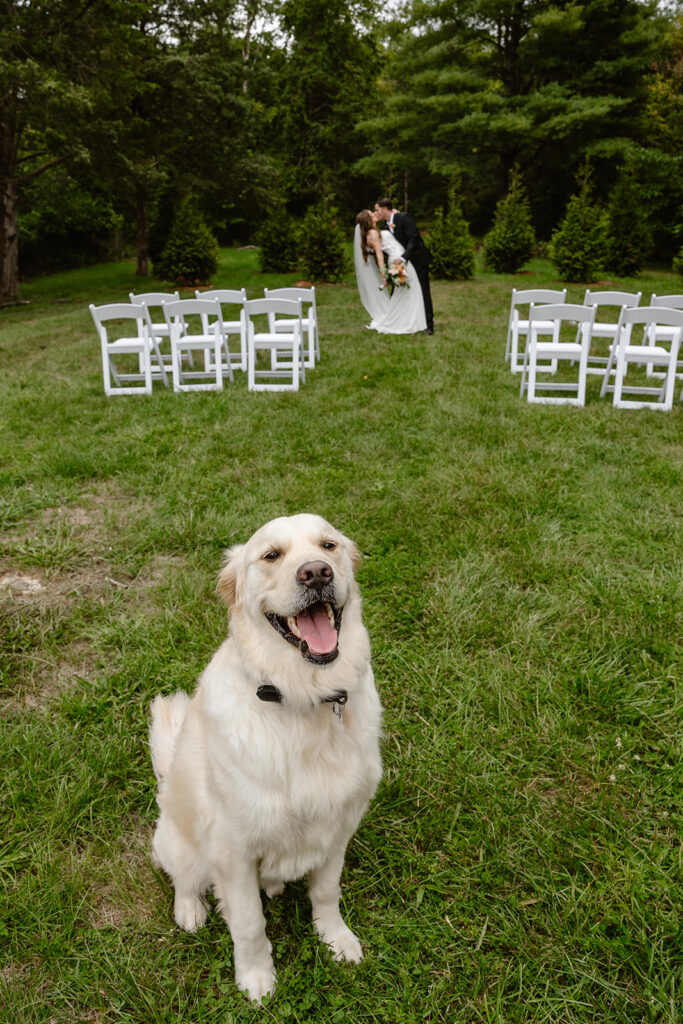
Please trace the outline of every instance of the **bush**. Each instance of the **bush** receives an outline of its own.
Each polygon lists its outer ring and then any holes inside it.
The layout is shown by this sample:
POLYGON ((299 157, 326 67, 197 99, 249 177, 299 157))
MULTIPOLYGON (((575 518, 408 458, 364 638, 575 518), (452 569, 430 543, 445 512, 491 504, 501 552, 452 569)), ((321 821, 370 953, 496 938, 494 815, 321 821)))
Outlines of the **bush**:
POLYGON ((512 168, 507 195, 497 204, 493 227, 484 239, 484 252, 485 264, 498 273, 515 273, 532 257, 535 246, 535 234, 532 226, 529 206, 519 170, 512 168))
POLYGON ((640 193, 632 168, 626 167, 620 175, 610 198, 608 209, 607 240, 607 267, 621 276, 634 275, 639 273, 651 246, 651 236, 640 200, 640 193))
POLYGON ((275 208, 267 222, 261 226, 256 234, 255 242, 259 249, 259 265, 262 272, 284 273, 296 270, 300 261, 300 230, 298 222, 288 214, 282 205, 275 208))
POLYGON ((683 248, 682 246, 677 256, 674 257, 672 267, 673 271, 682 277, 683 277, 683 248))
POLYGON ((549 255, 562 280, 586 282, 595 281, 605 264, 606 254, 606 229, 605 214, 592 197, 592 186, 590 166, 587 161, 576 179, 580 190, 570 198, 563 221, 552 236, 549 255))
POLYGON ((450 280, 467 280, 473 277, 475 268, 474 245, 461 209, 460 203, 454 188, 449 195, 449 210, 445 217, 442 209, 437 210, 429 235, 428 243, 431 254, 430 272, 433 277, 450 280))
POLYGON ((155 275, 183 286, 193 286, 209 284, 218 267, 219 248, 216 240, 206 225, 193 200, 187 198, 180 206, 174 220, 172 229, 158 264, 154 266, 155 275))
POLYGON ((309 209, 302 224, 300 249, 302 265, 306 277, 313 281, 337 281, 342 278, 346 269, 345 241, 344 234, 339 224, 337 213, 325 204, 320 204, 309 209))

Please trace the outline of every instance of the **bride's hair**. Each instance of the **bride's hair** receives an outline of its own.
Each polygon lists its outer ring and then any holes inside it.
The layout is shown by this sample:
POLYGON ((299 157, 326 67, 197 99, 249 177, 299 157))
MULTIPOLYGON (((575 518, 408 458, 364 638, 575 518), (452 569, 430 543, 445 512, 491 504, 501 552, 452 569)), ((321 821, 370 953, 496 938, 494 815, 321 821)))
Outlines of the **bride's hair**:
POLYGON ((367 233, 375 227, 371 211, 366 209, 358 213, 356 219, 356 223, 361 227, 361 248, 364 262, 367 263, 368 256, 371 251, 367 244, 367 233))

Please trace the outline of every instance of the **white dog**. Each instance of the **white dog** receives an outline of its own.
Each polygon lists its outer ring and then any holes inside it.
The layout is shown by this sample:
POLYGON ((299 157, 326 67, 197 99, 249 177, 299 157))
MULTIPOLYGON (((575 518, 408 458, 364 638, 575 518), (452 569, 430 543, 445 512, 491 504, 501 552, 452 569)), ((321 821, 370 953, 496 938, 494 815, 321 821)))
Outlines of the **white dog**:
POLYGON ((193 932, 205 922, 207 911, 202 895, 212 886, 233 939, 236 983, 251 999, 259 1001, 274 990, 275 972, 261 904, 260 887, 271 897, 281 892, 285 882, 308 874, 313 917, 320 939, 331 947, 336 960, 361 961, 361 945, 339 914, 339 884, 346 848, 382 776, 379 749, 381 707, 374 685, 368 636, 361 617, 361 600, 353 572, 360 558, 355 545, 319 516, 303 514, 274 520, 258 530, 246 544, 230 549, 217 586, 229 610, 230 633, 207 667, 192 698, 183 692, 153 700, 149 743, 158 786, 159 818, 153 842, 154 854, 175 885, 174 918, 180 927, 193 932))

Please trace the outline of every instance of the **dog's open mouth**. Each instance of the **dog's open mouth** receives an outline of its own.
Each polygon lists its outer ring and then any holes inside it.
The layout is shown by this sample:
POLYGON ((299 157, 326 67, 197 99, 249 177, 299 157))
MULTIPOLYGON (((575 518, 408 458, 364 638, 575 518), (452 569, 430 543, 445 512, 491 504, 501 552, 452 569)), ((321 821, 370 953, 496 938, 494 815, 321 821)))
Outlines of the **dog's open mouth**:
POLYGON ((304 659, 317 664, 325 664, 334 660, 338 655, 338 639, 342 613, 342 609, 328 602, 319 601, 310 605, 296 613, 285 617, 269 612, 265 613, 268 620, 284 639, 299 648, 304 659))

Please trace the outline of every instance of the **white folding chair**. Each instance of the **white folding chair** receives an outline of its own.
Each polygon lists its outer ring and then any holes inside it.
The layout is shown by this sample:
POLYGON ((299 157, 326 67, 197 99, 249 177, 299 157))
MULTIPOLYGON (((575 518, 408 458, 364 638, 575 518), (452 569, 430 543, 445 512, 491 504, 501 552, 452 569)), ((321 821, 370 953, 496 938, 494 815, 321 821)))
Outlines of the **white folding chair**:
MULTIPOLYGON (((196 298, 214 299, 218 301, 221 311, 221 320, 223 332, 229 347, 229 341, 230 335, 239 335, 240 347, 239 353, 230 352, 231 368, 246 371, 247 367, 247 356, 246 329, 242 315, 244 302, 247 298, 246 289, 241 289, 217 289, 195 292, 196 298), (234 311, 237 315, 231 319, 226 314, 226 308, 232 306, 239 307, 234 311)), ((223 369, 227 372, 225 365, 223 369)))
POLYGON ((224 372, 232 382, 233 374, 230 356, 222 326, 220 305, 215 299, 185 299, 162 304, 170 331, 173 387, 176 392, 193 391, 222 390, 224 372), (204 368, 183 369, 183 357, 201 351, 204 355, 204 368))
POLYGON ((162 307, 164 302, 176 301, 180 299, 179 291, 173 292, 150 292, 137 295, 131 292, 129 296, 131 303, 141 304, 145 307, 148 325, 158 344, 157 348, 161 355, 160 361, 156 361, 153 355, 152 370, 153 379, 163 379, 167 383, 165 370, 171 368, 170 338, 168 325, 164 316, 162 307), (163 347, 165 341, 169 342, 168 348, 163 347))
POLYGON ((524 356, 520 394, 527 392, 527 399, 529 403, 585 405, 585 397, 587 363, 590 341, 590 332, 596 313, 595 307, 587 307, 582 305, 562 303, 538 306, 531 305, 529 313, 529 337, 524 356), (538 372, 554 372, 551 368, 553 364, 557 366, 560 361, 578 362, 578 380, 569 382, 555 380, 539 382, 537 378, 538 372), (574 393, 569 397, 552 396, 541 397, 536 392, 549 390, 574 393), (539 359, 546 359, 550 361, 549 365, 539 363, 539 359), (578 333, 572 329, 578 324, 578 333))
MULTIPOLYGON (((544 289, 512 290, 508 327, 505 359, 510 362, 510 368, 513 373, 522 371, 524 352, 521 342, 528 343, 529 329, 528 310, 526 317, 522 317, 523 311, 519 309, 533 304, 566 303, 567 289, 560 290, 544 289)), ((553 325, 547 324, 545 328, 545 333, 550 333, 553 325)), ((539 322, 537 329, 539 334, 543 332, 543 327, 539 322)))
MULTIPOLYGON (((670 341, 675 328, 664 325, 650 324, 645 331, 646 343, 651 346, 656 346, 659 341, 670 341)), ((675 309, 683 309, 683 294, 673 294, 658 296, 653 293, 650 300, 650 307, 663 307, 675 309)), ((653 363, 646 363, 646 376, 660 378, 664 376, 664 371, 655 369, 653 363)), ((677 377, 683 377, 683 361, 679 350, 679 357, 677 361, 677 377)))
POLYGON ((159 357, 157 341, 150 333, 144 306, 137 304, 117 303, 96 307, 93 303, 89 306, 100 340, 105 395, 152 394, 152 350, 159 357), (120 358, 125 356, 137 356, 137 369, 129 368, 121 369, 120 358), (121 336, 121 330, 136 331, 121 336))
POLYGON ((613 405, 617 408, 632 409, 647 408, 668 411, 672 409, 676 379, 677 361, 683 333, 683 310, 652 306, 621 310, 619 332, 606 368, 601 389, 601 398, 609 392, 613 392, 613 405), (664 375, 661 384, 646 386, 624 384, 630 364, 648 364, 661 367, 664 375), (632 344, 633 327, 643 327, 645 336, 650 328, 671 328, 670 333, 659 332, 659 344, 645 344, 646 337, 642 339, 640 344, 632 344), (624 394, 644 396, 639 400, 624 399, 624 394), (614 366, 614 380, 610 383, 610 374, 614 366))
POLYGON ((597 338, 610 340, 609 352, 616 337, 621 309, 639 307, 642 292, 633 293, 621 291, 592 291, 587 288, 583 301, 583 305, 596 307, 596 317, 591 334, 591 348, 589 352, 587 373, 592 374, 604 375, 605 368, 609 360, 609 354, 599 354, 593 350, 593 341, 597 338))
MULTIPOLYGON (((313 369, 320 358, 319 335, 315 286, 309 288, 301 287, 285 287, 274 289, 264 288, 264 294, 266 298, 278 298, 296 300, 301 300, 302 308, 302 328, 307 338, 307 350, 305 356, 305 364, 307 369, 313 369)), ((273 315, 270 321, 271 331, 288 333, 291 327, 287 318, 279 318, 273 315)))
POLYGON ((245 301, 244 310, 247 338, 248 390, 253 391, 297 391, 301 382, 305 382, 305 367, 301 300, 265 298, 245 301), (253 317, 264 316, 270 320, 271 315, 285 315, 290 321, 289 332, 271 330, 270 321, 266 324, 267 330, 257 331, 253 317), (266 352, 270 357, 267 368, 258 365, 258 352, 266 352))

